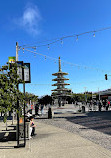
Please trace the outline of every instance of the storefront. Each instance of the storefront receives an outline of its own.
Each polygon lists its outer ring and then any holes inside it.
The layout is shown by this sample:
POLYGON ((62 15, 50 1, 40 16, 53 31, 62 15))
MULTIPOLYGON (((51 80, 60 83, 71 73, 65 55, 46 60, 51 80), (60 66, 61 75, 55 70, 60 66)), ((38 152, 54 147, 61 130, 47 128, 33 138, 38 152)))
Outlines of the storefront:
POLYGON ((111 101, 111 89, 109 89, 105 91, 101 91, 100 94, 100 99, 103 100, 107 100, 111 101))

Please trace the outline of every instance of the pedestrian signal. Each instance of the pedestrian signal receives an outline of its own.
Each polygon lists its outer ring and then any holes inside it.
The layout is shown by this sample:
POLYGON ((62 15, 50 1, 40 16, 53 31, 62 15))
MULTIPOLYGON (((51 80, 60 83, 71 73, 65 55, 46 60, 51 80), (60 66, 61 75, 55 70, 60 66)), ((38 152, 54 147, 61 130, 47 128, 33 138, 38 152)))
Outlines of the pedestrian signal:
POLYGON ((108 80, 107 75, 106 73, 105 76, 105 80, 108 80))

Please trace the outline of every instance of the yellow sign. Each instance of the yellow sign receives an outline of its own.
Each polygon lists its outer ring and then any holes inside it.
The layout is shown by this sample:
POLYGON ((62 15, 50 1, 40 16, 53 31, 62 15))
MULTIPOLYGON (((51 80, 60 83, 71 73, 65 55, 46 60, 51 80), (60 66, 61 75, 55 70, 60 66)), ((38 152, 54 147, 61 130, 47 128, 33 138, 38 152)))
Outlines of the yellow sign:
POLYGON ((16 57, 9 57, 9 63, 15 63, 16 59, 16 57))

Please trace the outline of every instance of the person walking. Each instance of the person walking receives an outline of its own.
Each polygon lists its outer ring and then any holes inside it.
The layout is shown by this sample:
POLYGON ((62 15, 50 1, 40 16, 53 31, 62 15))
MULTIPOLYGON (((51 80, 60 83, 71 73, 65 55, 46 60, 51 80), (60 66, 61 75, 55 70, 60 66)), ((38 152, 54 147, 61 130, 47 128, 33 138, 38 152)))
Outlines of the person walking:
POLYGON ((108 105, 110 108, 110 101, 108 101, 108 105))
POLYGON ((35 107, 35 115, 39 116, 38 111, 39 113, 39 104, 36 104, 35 107))
POLYGON ((100 99, 98 102, 98 110, 101 111, 102 105, 100 99))
POLYGON ((34 136, 35 134, 35 129, 36 125, 34 123, 34 117, 32 116, 31 115, 30 119, 30 138, 33 138, 31 136, 34 136))
POLYGON ((106 110, 107 112, 110 105, 110 101, 107 100, 106 106, 106 110))
POLYGON ((106 103, 105 100, 102 101, 104 109, 104 111, 106 107, 106 103))
POLYGON ((43 113, 44 105, 41 105, 41 115, 43 115, 43 113))

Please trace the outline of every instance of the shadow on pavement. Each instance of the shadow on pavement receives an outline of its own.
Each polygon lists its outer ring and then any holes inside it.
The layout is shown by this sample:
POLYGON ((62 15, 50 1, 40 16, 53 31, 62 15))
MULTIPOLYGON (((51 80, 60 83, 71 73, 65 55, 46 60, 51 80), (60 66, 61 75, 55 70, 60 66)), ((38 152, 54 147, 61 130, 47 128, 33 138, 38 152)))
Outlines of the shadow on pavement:
POLYGON ((68 120, 66 121, 70 121, 70 122, 84 126, 86 126, 80 129, 84 130, 91 129, 96 130, 103 133, 111 135, 111 111, 105 111, 99 112, 95 111, 97 112, 90 112, 83 114, 82 113, 76 114, 70 116, 64 117, 65 116, 57 117, 55 118, 64 118, 68 120))
POLYGON ((1 132, 0 135, 0 142, 5 142, 12 141, 16 141, 16 132, 8 132, 10 133, 6 136, 5 137, 6 132, 1 132))
MULTIPOLYGON (((8 116, 7 119, 8 120, 12 120, 12 116, 8 116)), ((1 115, 0 117, 0 121, 3 121, 3 117, 1 115)))

